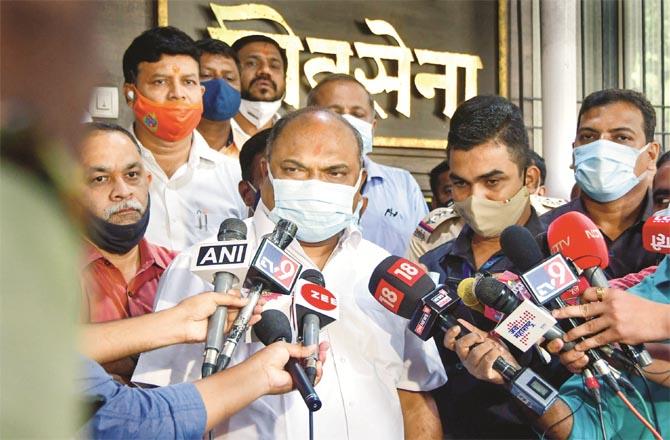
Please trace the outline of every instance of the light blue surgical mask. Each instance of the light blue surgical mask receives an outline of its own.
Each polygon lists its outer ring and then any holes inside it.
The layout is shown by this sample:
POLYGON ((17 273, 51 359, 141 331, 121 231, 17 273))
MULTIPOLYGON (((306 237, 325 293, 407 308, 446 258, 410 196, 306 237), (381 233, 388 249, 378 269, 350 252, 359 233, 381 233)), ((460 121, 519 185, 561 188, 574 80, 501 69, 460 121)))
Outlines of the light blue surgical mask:
POLYGON ((360 135, 362 139, 363 143, 363 149, 362 153, 364 157, 372 151, 373 145, 373 128, 372 124, 354 116, 347 114, 342 114, 343 118, 347 120, 357 131, 360 135))
POLYGON ((638 158, 649 147, 649 143, 640 150, 607 140, 601 139, 573 149, 573 162, 575 170, 575 178, 580 188, 591 198, 598 202, 605 203, 619 199, 629 192, 643 180, 647 172, 646 171, 639 176, 635 175, 634 169, 638 158))
POLYGON ((352 212, 353 201, 361 181, 362 171, 354 186, 326 182, 319 180, 306 180, 274 179, 268 167, 268 175, 274 191, 274 207, 269 214, 270 219, 276 223, 281 219, 286 219, 296 224, 298 228, 296 236, 299 241, 310 243, 317 243, 328 239, 350 226, 358 223, 362 200, 358 204, 357 208, 352 212))

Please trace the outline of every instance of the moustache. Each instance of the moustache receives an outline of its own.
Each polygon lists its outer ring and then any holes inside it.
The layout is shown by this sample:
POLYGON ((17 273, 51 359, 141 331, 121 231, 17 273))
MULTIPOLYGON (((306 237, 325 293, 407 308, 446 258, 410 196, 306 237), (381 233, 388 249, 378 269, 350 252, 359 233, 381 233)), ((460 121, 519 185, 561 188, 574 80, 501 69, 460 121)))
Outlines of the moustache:
POLYGON ((106 208, 105 207, 103 220, 107 221, 114 215, 121 211, 131 209, 137 211, 141 216, 144 212, 145 208, 139 201, 135 200, 127 200, 111 206, 106 208))
POLYGON ((268 81, 272 86, 272 87, 275 91, 277 90, 277 86, 275 82, 268 76, 262 75, 264 76, 259 76, 253 80, 252 81, 249 87, 251 88, 256 82, 261 80, 268 81))

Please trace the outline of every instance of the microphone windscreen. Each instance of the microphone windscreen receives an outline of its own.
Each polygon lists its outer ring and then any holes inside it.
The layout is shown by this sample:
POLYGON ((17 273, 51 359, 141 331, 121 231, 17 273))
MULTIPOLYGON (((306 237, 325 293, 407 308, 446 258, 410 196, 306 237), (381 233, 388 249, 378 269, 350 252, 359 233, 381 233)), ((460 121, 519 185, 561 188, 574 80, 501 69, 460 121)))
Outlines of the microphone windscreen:
POLYGON ((375 268, 370 279, 368 287, 371 294, 383 305, 394 313, 407 319, 411 319, 418 303, 424 295, 430 292, 435 288, 435 284, 423 269, 410 261, 397 256, 388 256, 375 268))
POLYGON ((484 311, 484 307, 479 301, 475 295, 474 288, 475 278, 470 277, 462 280, 459 284, 457 288, 457 293, 458 295, 466 306, 481 313, 485 312, 484 311))
POLYGON ((316 284, 320 286, 325 287, 325 281, 321 272, 317 270, 313 269, 306 269, 301 273, 300 278, 311 283, 316 284))
POLYGON ((547 240, 547 233, 545 232, 541 232, 535 236, 535 241, 544 257, 543 259, 548 257, 552 255, 552 253, 549 247, 547 240))
POLYGON ((476 296, 481 303, 501 312, 508 315, 514 311, 521 302, 511 291, 505 284, 492 277, 484 277, 476 281, 474 289, 476 296))
POLYGON ((288 317, 280 311, 275 309, 270 309, 261 313, 261 320, 254 325, 253 329, 257 337, 264 345, 268 345, 280 340, 284 340, 288 342, 292 342, 292 333, 290 323, 288 317))
POLYGON ((572 260, 582 270, 598 266, 603 269, 609 265, 609 258, 607 245, 599 229, 590 218, 579 212, 571 211, 560 216, 551 223, 547 230, 547 241, 553 253, 560 252, 563 256, 572 260))
POLYGON ((506 228, 501 234, 500 241, 502 251, 518 270, 522 273, 526 272, 539 263, 544 259, 543 255, 534 238, 531 232, 524 227, 517 225, 513 225, 506 228))
POLYGON ((247 236, 247 227, 245 223, 241 220, 237 218, 228 218, 221 223, 217 236, 219 241, 245 240, 247 236))
POLYGON ((297 232, 297 226, 292 222, 288 220, 284 219, 280 219, 277 224, 271 235, 270 240, 280 248, 285 250, 286 248, 294 238, 297 232))

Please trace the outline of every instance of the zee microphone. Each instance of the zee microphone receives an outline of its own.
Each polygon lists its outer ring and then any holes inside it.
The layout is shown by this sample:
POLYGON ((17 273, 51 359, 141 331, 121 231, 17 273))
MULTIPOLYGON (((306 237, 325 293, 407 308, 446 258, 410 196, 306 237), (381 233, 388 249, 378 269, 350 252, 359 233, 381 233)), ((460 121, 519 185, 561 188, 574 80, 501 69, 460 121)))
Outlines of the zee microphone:
MULTIPOLYGON (((253 328, 256 335, 261 342, 266 346, 279 341, 292 343, 292 333, 290 323, 287 317, 283 313, 278 310, 271 309, 262 312, 261 319, 253 328)), ((291 376, 306 405, 311 412, 321 409, 322 403, 299 361, 294 358, 290 358, 286 364, 287 369, 291 376)))
POLYGON ((286 295, 290 294, 301 270, 302 265, 284 251, 294 238, 297 231, 297 226, 288 220, 280 219, 272 233, 268 236, 264 237, 250 265, 243 286, 249 291, 248 302, 240 311, 225 342, 217 362, 217 372, 227 367, 238 344, 247 328, 250 319, 263 291, 268 290, 286 295))
MULTIPOLYGON (((339 312, 335 296, 325 288, 325 283, 322 273, 314 269, 307 269, 302 272, 294 290, 294 304, 296 320, 299 326, 302 342, 304 346, 318 345, 320 331, 339 317, 339 312)), ((305 358, 305 371, 311 383, 314 384, 316 377, 316 364, 319 358, 316 353, 305 358)))
MULTIPOLYGON (((557 217, 549 226, 547 232, 547 241, 552 250, 569 258, 582 270, 590 285, 594 287, 609 288, 609 283, 603 271, 609 264, 609 257, 606 243, 599 229, 590 218, 578 212, 572 211, 557 217)), ((651 364, 652 359, 643 344, 632 345, 620 344, 621 348, 627 356, 642 368, 651 364)), ((670 217, 668 217, 667 227, 670 228, 670 217)), ((643 227, 643 242, 646 242, 643 227)), ((654 224, 654 220, 649 224, 654 224)))
MULTIPOLYGON (((215 292, 225 293, 238 283, 246 274, 248 266, 248 256, 246 239, 247 231, 246 223, 236 218, 228 218, 221 223, 217 237, 218 242, 201 244, 195 251, 192 259, 191 270, 207 282, 213 282, 215 292)), ((224 343, 224 334, 227 318, 227 306, 218 306, 214 314, 209 318, 202 370, 202 378, 207 377, 215 372, 218 357, 224 343)))

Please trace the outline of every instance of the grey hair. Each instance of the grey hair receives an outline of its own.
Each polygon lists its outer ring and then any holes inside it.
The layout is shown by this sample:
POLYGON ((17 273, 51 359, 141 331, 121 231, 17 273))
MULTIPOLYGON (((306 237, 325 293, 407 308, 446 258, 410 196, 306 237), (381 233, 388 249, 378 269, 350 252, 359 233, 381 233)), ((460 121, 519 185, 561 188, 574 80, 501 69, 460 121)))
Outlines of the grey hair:
POLYGON ((358 155, 359 165, 363 168, 363 141, 361 136, 353 125, 350 124, 347 120, 337 113, 327 108, 321 107, 310 106, 289 113, 278 120, 272 128, 268 137, 265 152, 267 158, 270 159, 274 144, 288 124, 292 121, 299 118, 304 115, 319 113, 326 113, 334 118, 347 127, 355 137, 358 148, 358 155))

